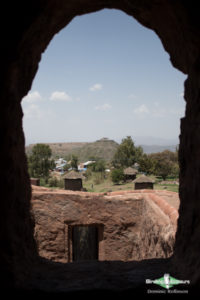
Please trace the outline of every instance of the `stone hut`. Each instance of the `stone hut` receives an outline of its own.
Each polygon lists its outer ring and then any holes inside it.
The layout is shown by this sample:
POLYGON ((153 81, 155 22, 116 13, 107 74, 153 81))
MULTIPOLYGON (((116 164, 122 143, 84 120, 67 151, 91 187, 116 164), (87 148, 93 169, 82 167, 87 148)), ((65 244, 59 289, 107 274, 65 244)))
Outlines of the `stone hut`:
POLYGON ((136 179, 137 170, 131 167, 129 167, 124 170, 125 181, 129 181, 129 180, 131 181, 136 179))
POLYGON ((68 190, 81 191, 83 187, 82 184, 82 178, 83 178, 81 174, 73 170, 71 171, 64 176, 64 186, 65 190, 68 190))
POLYGON ((145 175, 143 175, 139 177, 133 181, 135 185, 135 190, 142 189, 153 189, 154 187, 154 181, 150 178, 145 175))
POLYGON ((30 178, 31 185, 40 186, 40 179, 38 178, 30 178))

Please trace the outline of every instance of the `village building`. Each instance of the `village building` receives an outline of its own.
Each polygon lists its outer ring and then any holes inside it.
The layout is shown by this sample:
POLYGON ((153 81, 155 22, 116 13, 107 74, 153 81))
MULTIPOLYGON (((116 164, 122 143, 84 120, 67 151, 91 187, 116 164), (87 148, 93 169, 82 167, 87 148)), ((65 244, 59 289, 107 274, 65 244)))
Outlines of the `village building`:
POLYGON ((131 181, 136 179, 136 175, 138 171, 135 169, 131 167, 129 167, 125 169, 124 172, 125 181, 131 181))
POLYGON ((153 189, 154 187, 154 181, 150 178, 145 175, 143 175, 139 177, 133 181, 135 185, 135 190, 142 189, 153 189))
POLYGON ((84 168, 86 168, 86 170, 88 166, 93 164, 97 161, 88 161, 83 163, 84 168))
POLYGON ((40 186, 40 179, 38 178, 30 178, 31 185, 40 186))
POLYGON ((64 176, 64 186, 65 190, 69 190, 80 191, 83 189, 82 182, 83 177, 80 173, 73 170, 71 171, 64 176))
POLYGON ((57 159, 59 160, 55 160, 55 170, 60 172, 64 172, 64 167, 67 163, 67 161, 62 158, 57 159))

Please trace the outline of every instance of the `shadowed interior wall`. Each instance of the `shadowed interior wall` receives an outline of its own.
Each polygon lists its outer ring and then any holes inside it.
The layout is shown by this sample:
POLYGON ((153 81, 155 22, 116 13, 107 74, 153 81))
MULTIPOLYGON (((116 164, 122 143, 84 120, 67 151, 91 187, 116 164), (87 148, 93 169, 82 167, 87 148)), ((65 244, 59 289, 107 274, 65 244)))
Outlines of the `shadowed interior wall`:
POLYGON ((1 8, 2 13, 0 20, 1 43, 0 47, 1 59, 0 82, 0 99, 1 103, 0 118, 0 130, 1 138, 0 155, 1 175, 0 182, 5 197, 1 197, 0 206, 1 215, 0 222, 0 238, 1 242, 0 259, 2 278, 1 285, 14 286, 17 282, 22 282, 37 255, 33 232, 34 226, 30 211, 31 192, 24 147, 24 136, 22 128, 22 119, 23 115, 20 102, 30 89, 42 54, 55 34, 65 26, 76 16, 106 8, 113 8, 120 9, 136 18, 143 25, 154 30, 161 40, 164 48, 169 54, 172 65, 189 76, 185 84, 186 115, 181 122, 181 129, 179 155, 181 168, 180 175, 180 214, 175 246, 174 263, 179 269, 182 276, 190 277, 193 282, 198 282, 200 278, 200 273, 199 269, 200 261, 200 161, 199 157, 200 147, 199 129, 200 111, 200 31, 198 3, 184 0, 173 1, 169 0, 129 0, 62 0, 58 1, 52 0, 36 1, 31 0, 26 2, 22 1, 7 1, 2 3, 1 8))

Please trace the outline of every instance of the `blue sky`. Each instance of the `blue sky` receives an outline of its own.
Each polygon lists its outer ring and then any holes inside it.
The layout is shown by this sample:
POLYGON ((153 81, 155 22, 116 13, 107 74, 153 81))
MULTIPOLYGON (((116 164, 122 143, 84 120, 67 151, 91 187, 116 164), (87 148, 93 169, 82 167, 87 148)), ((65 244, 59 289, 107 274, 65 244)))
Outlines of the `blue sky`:
POLYGON ((183 86, 186 76, 172 67, 169 57, 155 33, 139 24, 135 19, 118 10, 102 10, 102 11, 74 18, 70 24, 55 36, 44 53, 30 92, 22 101, 24 116, 23 125, 27 144, 41 142, 57 142, 94 141, 105 136, 118 141, 128 135, 135 137, 137 143, 137 137, 152 137, 174 140, 178 138, 180 125, 180 118, 184 116, 185 104, 183 97, 183 86))

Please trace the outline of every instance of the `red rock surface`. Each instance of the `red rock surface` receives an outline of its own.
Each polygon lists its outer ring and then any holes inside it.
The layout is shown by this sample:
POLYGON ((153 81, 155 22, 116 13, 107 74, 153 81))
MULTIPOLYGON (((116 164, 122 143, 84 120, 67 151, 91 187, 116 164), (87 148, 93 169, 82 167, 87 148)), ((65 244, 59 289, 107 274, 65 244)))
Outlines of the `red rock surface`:
POLYGON ((178 214, 176 209, 169 205, 156 191, 143 190, 141 191, 124 191, 108 193, 107 194, 99 193, 77 192, 61 190, 55 190, 34 186, 32 186, 32 209, 35 219, 35 237, 37 242, 39 253, 42 257, 59 262, 71 262, 71 251, 69 231, 70 226, 83 224, 84 225, 94 225, 102 226, 102 237, 99 243, 99 260, 118 260, 125 261, 138 260, 150 258, 157 258, 168 257, 172 255, 176 229, 176 219, 178 214))

